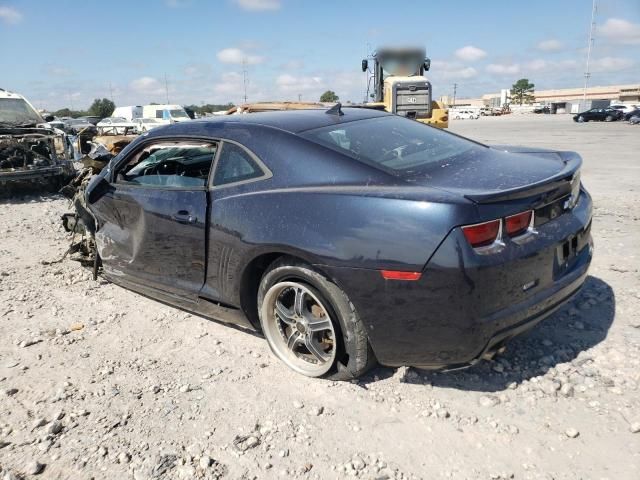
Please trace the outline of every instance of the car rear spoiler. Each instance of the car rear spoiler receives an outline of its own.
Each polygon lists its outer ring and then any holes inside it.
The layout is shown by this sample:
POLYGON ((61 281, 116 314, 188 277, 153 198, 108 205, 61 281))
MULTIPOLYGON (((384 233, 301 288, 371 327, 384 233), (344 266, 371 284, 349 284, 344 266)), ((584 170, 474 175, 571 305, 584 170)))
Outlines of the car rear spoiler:
POLYGON ((579 171, 582 164, 582 160, 580 156, 574 152, 558 152, 517 150, 517 153, 531 154, 533 156, 548 155, 552 154, 561 158, 565 166, 556 174, 548 178, 535 183, 507 190, 503 190, 491 192, 481 192, 463 195, 468 199, 478 204, 486 204, 519 199, 537 196, 544 194, 550 201, 554 199, 570 193, 576 185, 575 183, 580 181, 579 171))

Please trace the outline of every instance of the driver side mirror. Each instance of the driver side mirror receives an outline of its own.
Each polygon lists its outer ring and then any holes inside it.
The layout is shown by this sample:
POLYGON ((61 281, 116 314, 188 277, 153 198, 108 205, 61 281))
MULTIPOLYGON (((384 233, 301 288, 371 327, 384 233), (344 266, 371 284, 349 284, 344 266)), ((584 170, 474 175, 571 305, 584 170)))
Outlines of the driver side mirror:
POLYGON ((368 67, 368 61, 367 59, 363 59, 361 65, 362 71, 365 72, 367 71, 368 67))
POLYGON ((52 115, 46 115, 44 118, 44 119, 46 122, 50 122, 55 120, 55 117, 52 115))
POLYGON ((431 60, 429 58, 425 58, 423 66, 425 71, 429 71, 431 63, 431 60))

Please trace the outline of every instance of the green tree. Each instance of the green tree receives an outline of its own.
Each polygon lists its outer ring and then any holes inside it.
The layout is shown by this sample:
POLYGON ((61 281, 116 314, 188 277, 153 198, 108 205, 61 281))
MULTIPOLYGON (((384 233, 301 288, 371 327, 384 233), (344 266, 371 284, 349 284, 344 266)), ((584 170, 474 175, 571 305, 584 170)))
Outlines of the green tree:
POLYGON ((326 90, 320 97, 320 102, 337 102, 339 99, 338 95, 336 95, 334 91, 330 90, 326 90))
POLYGON ((53 113, 54 116, 59 117, 70 117, 75 118, 88 115, 88 111, 76 110, 72 110, 66 107, 61 109, 54 112, 53 113))
POLYGON ((110 100, 106 98, 100 99, 95 99, 88 111, 90 116, 97 116, 103 118, 108 117, 112 114, 115 109, 115 104, 110 100))
POLYGON ((525 78, 519 80, 512 85, 511 93, 511 97, 514 101, 519 102, 520 106, 524 103, 531 103, 534 99, 534 89, 535 85, 525 78))

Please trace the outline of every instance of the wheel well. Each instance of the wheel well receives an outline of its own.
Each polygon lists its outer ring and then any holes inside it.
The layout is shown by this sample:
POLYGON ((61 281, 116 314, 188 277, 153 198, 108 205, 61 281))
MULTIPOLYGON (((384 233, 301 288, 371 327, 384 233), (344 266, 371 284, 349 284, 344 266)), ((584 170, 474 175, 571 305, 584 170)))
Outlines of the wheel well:
POLYGON ((240 292, 240 299, 241 307, 251 324, 259 331, 261 331, 257 305, 257 295, 261 279, 268 267, 279 258, 288 255, 278 252, 274 252, 261 255, 255 258, 248 264, 243 273, 241 281, 240 292))
MULTIPOLYGON (((260 322, 258 313, 257 298, 260 282, 265 272, 271 264, 282 257, 286 257, 294 262, 300 262, 308 264, 311 268, 309 261, 297 256, 281 252, 271 252, 259 256, 253 259, 247 266, 243 272, 240 287, 240 302, 241 308, 250 322, 257 331, 261 331, 260 322)), ((322 271, 312 266, 314 270, 330 279, 330 281, 337 283, 322 271)))

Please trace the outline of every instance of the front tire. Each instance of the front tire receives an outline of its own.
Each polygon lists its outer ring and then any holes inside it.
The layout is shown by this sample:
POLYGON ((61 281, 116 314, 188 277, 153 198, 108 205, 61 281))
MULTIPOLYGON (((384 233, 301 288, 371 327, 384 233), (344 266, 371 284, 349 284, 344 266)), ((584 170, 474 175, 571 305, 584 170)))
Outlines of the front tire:
POLYGON ((580 123, 584 123, 586 120, 583 116, 579 116, 577 121, 580 123))
POLYGON ((613 121, 613 117, 611 115, 607 115, 605 118, 606 123, 607 122, 609 122, 613 121))
POLYGON ((310 377, 320 377, 335 380, 350 380, 363 374, 377 362, 369 344, 364 325, 345 293, 335 284, 308 265, 295 259, 285 257, 274 262, 263 276, 258 291, 258 308, 261 327, 268 344, 275 355, 294 371, 310 377))

